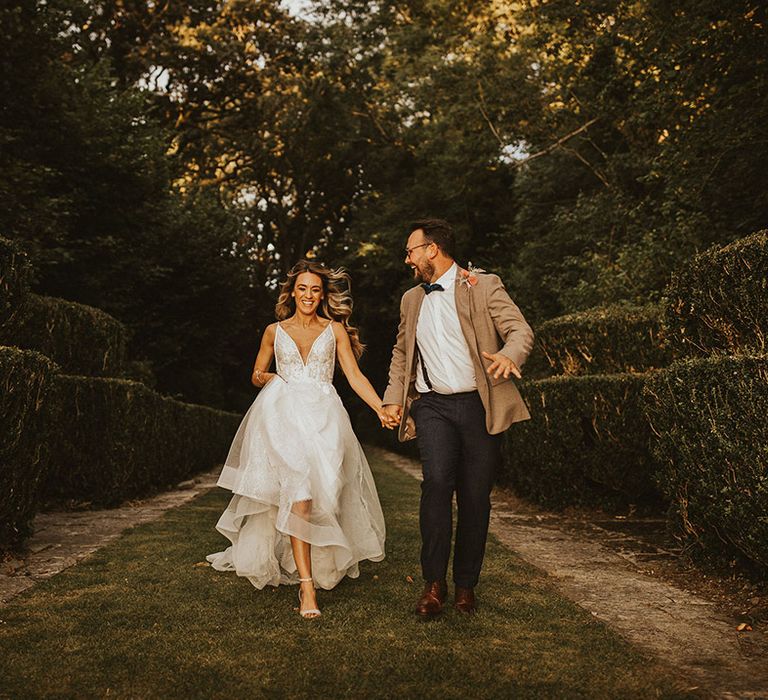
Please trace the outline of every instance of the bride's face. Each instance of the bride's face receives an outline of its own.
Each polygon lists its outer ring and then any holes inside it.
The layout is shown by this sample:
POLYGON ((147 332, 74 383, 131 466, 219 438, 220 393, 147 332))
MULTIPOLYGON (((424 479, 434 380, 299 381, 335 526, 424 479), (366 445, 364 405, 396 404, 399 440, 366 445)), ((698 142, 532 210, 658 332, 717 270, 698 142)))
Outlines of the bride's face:
POLYGON ((316 274, 309 272, 305 272, 298 275, 293 290, 293 294, 296 305, 297 311, 303 314, 310 315, 316 313, 318 307, 323 297, 323 290, 322 279, 316 274))

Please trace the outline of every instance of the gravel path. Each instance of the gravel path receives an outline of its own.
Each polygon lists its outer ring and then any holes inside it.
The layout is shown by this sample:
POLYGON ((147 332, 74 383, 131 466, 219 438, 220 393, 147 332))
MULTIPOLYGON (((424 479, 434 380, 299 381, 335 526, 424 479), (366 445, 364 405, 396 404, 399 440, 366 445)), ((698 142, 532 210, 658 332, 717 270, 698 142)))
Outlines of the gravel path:
POLYGON ((40 581, 50 577, 73 565, 116 538, 127 528, 157 519, 166 511, 187 502, 200 493, 214 487, 220 471, 219 467, 184 483, 180 483, 176 489, 146 499, 130 501, 117 508, 98 510, 41 512, 34 519, 34 534, 27 542, 27 549, 23 557, 7 559, 0 563, 0 608, 12 598, 40 581))

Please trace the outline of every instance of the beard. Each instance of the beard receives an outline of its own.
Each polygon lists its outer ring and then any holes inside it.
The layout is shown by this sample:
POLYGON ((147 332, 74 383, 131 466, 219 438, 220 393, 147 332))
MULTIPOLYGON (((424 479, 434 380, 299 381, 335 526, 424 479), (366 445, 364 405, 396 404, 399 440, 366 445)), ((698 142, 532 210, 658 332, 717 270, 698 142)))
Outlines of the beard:
POLYGON ((434 274, 435 270, 434 265, 428 260, 426 260, 419 265, 414 267, 414 276, 417 281, 430 282, 434 274))

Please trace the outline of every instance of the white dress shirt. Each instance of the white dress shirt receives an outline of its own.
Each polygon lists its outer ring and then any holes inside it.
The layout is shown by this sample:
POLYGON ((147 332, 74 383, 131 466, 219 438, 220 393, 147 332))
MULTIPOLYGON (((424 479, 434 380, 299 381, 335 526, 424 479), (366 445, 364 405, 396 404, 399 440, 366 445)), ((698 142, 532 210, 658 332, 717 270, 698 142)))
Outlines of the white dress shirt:
MULTIPOLYGON (((474 368, 465 338, 461 329, 456 307, 454 287, 459 268, 455 262, 435 283, 440 284, 446 291, 435 291, 425 296, 420 311, 416 332, 416 340, 432 386, 431 390, 441 394, 450 394, 477 390, 474 368)), ((415 389, 422 394, 431 391, 425 382, 421 366, 421 361, 417 361, 415 389)))

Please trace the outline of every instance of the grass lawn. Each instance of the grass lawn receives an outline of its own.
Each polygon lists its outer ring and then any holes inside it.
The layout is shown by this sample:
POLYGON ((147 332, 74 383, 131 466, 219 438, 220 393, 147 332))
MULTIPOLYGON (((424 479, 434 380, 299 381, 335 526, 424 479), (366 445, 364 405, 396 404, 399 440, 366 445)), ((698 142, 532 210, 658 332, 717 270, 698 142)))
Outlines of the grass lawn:
POLYGON ((479 593, 480 612, 469 620, 452 610, 434 622, 423 622, 410 612, 421 589, 418 564, 418 482, 387 465, 373 463, 388 526, 387 557, 381 564, 364 563, 359 580, 344 580, 334 591, 318 593, 323 617, 305 622, 296 614, 296 586, 257 591, 246 580, 196 564, 226 543, 213 527, 229 496, 219 489, 167 513, 158 521, 135 528, 82 563, 38 585, 0 610, 0 697, 233 698, 375 697, 504 698, 612 698, 685 697, 661 671, 591 616, 553 592, 545 577, 494 541, 490 541, 479 593))

